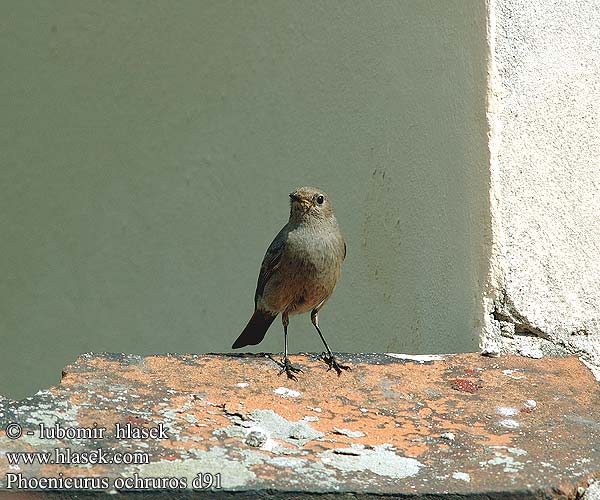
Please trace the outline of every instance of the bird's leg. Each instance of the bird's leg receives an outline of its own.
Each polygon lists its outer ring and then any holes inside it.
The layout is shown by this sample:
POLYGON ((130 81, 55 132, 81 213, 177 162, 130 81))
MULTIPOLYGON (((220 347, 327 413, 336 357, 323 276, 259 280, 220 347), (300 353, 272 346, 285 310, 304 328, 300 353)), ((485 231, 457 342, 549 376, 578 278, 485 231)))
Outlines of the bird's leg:
POLYGON ((322 353, 321 357, 325 362, 329 366, 328 371, 333 369, 337 372, 338 376, 342 374, 342 370, 350 370, 350 366, 339 364, 333 354, 331 350, 326 342, 322 333, 318 325, 318 310, 314 309, 311 313, 311 322, 315 327, 325 347, 327 352, 322 353))
POLYGON ((289 324, 289 318, 287 312, 282 312, 282 320, 284 328, 284 355, 282 361, 279 366, 283 367, 279 373, 280 375, 285 372, 288 378, 293 380, 297 380, 295 374, 303 371, 291 363, 288 357, 288 349, 287 332, 287 328, 289 324))

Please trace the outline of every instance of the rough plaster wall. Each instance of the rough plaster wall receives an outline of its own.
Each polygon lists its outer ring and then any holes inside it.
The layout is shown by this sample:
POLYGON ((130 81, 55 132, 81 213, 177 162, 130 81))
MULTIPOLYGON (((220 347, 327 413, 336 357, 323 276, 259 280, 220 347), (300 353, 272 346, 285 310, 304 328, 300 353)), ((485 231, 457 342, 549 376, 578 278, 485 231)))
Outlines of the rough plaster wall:
POLYGON ((582 498, 582 500, 600 500, 600 482, 596 481, 595 481, 587 488, 582 498))
POLYGON ((494 244, 488 321, 482 341, 484 350, 490 353, 507 350, 529 355, 577 353, 590 363, 600 366, 600 141, 600 37, 600 7, 595 0, 579 2, 531 2, 527 0, 495 0, 490 5, 490 72, 491 80, 489 106, 494 244))
MULTIPOLYGON (((487 225, 485 87, 485 4, 469 0, 357 2, 237 1, 37 1, 5 0, 0 3, 0 125, 0 233, 3 239, 0 257, 0 393, 24 394, 57 381, 63 366, 85 351, 122 351, 132 353, 228 351, 251 313, 257 275, 264 251, 289 214, 287 193, 300 184, 320 185, 330 193, 349 246, 341 281, 319 320, 331 347, 341 351, 448 352, 476 350, 481 323, 480 300, 486 272, 485 231, 487 225)), ((319 351, 323 348, 307 316, 291 318, 290 350, 319 351)), ((279 320, 256 350, 280 352, 284 346, 279 320)))

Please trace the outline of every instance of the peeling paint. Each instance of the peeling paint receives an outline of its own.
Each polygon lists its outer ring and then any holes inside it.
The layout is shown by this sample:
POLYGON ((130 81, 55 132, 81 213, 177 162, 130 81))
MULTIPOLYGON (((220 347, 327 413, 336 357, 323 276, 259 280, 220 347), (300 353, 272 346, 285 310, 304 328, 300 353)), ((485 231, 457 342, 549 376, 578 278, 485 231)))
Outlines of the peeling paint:
POLYGON ((470 482, 470 476, 468 473, 460 472, 455 472, 452 474, 452 478, 457 480, 461 480, 466 482, 470 482))
POLYGON ((512 374, 519 372, 516 370, 509 369, 505 369, 502 373, 516 380, 518 380, 524 378, 526 377, 523 375, 514 375, 512 374))
POLYGON ((322 461, 326 464, 347 472, 352 472, 368 470, 380 476, 385 476, 396 479, 401 479, 418 474, 420 469, 424 465, 417 460, 410 458, 399 456, 386 445, 382 445, 370 450, 363 450, 359 456, 353 455, 337 454, 330 450, 319 455, 322 461))
POLYGON ((318 439, 323 436, 323 433, 315 430, 306 421, 291 422, 276 413, 272 410, 254 410, 250 413, 251 421, 256 425, 255 429, 260 429, 266 435, 271 438, 279 439, 291 444, 297 445, 301 445, 310 440, 318 439))
POLYGON ((525 465, 521 462, 516 460, 511 456, 503 454, 499 452, 495 452, 495 458, 492 459, 485 462, 479 462, 482 467, 486 465, 496 465, 503 466, 503 471, 506 473, 516 473, 520 471, 525 465))
MULTIPOLYGON (((257 478, 248 465, 260 463, 260 458, 247 456, 243 462, 229 457, 223 448, 213 447, 207 451, 199 450, 191 450, 192 455, 196 458, 189 458, 185 460, 165 461, 160 461, 150 464, 137 466, 140 476, 147 477, 185 477, 190 485, 198 473, 221 474, 224 488, 238 488, 247 485, 257 478)), ((130 475, 132 471, 126 470, 123 475, 130 475)))
POLYGON ((415 355, 395 353, 384 353, 388 356, 393 357, 399 359, 414 361, 421 363, 436 361, 440 361, 444 360, 444 355, 415 355))
POLYGON ((300 392, 295 390, 283 387, 279 387, 273 391, 276 394, 280 395, 284 397, 291 397, 296 398, 301 396, 300 392))
POLYGON ((499 420, 499 425, 503 427, 514 429, 519 427, 520 426, 519 422, 513 419, 504 419, 500 421, 499 420))
POLYGON ((496 411, 499 415, 506 416, 511 416, 515 415, 519 413, 519 409, 512 407, 498 407, 497 406, 496 411))

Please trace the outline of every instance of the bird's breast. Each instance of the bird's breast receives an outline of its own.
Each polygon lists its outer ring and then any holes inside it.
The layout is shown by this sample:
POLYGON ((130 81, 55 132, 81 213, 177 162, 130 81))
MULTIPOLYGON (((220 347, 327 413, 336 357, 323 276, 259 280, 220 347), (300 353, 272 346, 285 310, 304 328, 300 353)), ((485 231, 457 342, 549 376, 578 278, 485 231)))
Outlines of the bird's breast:
POLYGON ((289 237, 284 255, 287 265, 291 268, 297 268, 298 272, 302 272, 319 275, 322 274, 329 275, 335 270, 339 271, 343 258, 340 245, 338 239, 329 234, 321 235, 316 235, 306 230, 306 232, 291 233, 289 237))
POLYGON ((287 310, 291 315, 309 311, 328 298, 332 293, 340 274, 343 257, 343 242, 341 236, 325 232, 304 231, 291 231, 288 236, 283 254, 276 273, 267 285, 263 299, 267 308, 273 311, 280 311, 287 310))

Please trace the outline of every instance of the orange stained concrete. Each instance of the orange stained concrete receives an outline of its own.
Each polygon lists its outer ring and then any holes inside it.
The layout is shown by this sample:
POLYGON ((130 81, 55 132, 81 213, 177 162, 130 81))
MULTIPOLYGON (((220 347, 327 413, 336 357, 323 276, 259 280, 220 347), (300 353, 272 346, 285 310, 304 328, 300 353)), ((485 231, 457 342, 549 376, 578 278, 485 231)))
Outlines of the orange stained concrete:
MULTIPOLYGON (((35 407, 36 402, 11 402, 3 414, 22 419, 25 427, 32 422, 56 419, 64 425, 88 427, 95 423, 107 427, 108 438, 95 444, 112 450, 143 451, 150 455, 153 469, 136 466, 95 465, 92 469, 61 465, 34 465, 24 472, 36 475, 115 475, 159 469, 166 473, 168 462, 181 469, 185 464, 222 457, 223 468, 239 466, 230 488, 314 488, 326 492, 328 480, 333 489, 380 492, 449 491, 461 493, 521 488, 567 495, 600 468, 600 397, 598 386, 588 369, 575 358, 530 359, 517 357, 488 358, 473 354, 448 355, 438 360, 408 360, 382 354, 370 355, 353 354, 341 357, 353 368, 339 377, 314 356, 300 355, 290 357, 303 370, 296 381, 287 380, 273 361, 262 355, 175 355, 169 356, 85 355, 65 368, 61 385, 50 390, 43 404, 57 404, 54 414, 35 407), (168 427, 168 440, 117 440, 110 436, 115 423, 152 427, 162 423, 168 427), (260 434, 264 442, 248 444, 251 431, 260 434), (310 472, 323 480, 311 486, 310 472), (397 459, 397 470, 384 464, 397 459), (567 459, 576 452, 578 460, 567 459)), ((3 440, 4 448, 33 451, 44 444, 36 440, 3 440)), ((61 442, 59 446, 91 447, 90 442, 61 442)))

